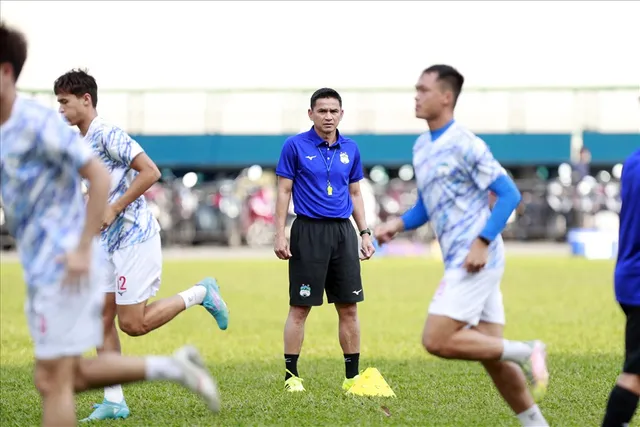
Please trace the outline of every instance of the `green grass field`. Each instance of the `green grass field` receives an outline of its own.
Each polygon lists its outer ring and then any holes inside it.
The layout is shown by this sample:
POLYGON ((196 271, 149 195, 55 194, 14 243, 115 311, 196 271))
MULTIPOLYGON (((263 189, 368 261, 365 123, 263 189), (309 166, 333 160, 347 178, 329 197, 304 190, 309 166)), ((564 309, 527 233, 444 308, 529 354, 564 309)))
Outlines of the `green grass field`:
MULTIPOLYGON (((363 265, 366 299, 360 307, 362 334, 361 369, 371 366, 378 368, 396 393, 398 398, 360 398, 344 395, 340 388, 345 370, 337 337, 337 318, 333 307, 325 305, 311 312, 299 366, 307 392, 294 395, 283 392, 282 330, 288 307, 286 263, 275 261, 234 261, 166 262, 161 297, 171 295, 209 274, 218 277, 231 311, 229 330, 221 332, 204 309, 195 306, 161 329, 141 338, 123 337, 123 349, 127 355, 165 354, 188 342, 199 348, 218 381, 223 401, 223 411, 216 415, 209 414, 200 400, 179 387, 168 383, 150 383, 125 386, 125 394, 133 415, 128 420, 104 425, 186 426, 237 425, 342 425, 519 426, 478 364, 439 360, 430 356, 421 348, 420 339, 427 306, 444 269, 439 262, 416 259, 377 259, 363 265), (385 416, 380 405, 387 405, 392 416, 385 416)), ((503 286, 507 315, 506 336, 515 339, 543 338, 548 344, 551 373, 550 391, 540 406, 552 426, 599 426, 609 391, 622 363, 623 316, 612 300, 612 263, 563 258, 510 258, 503 286)), ((1 349, 0 426, 36 426, 40 419, 39 398, 32 384, 32 349, 23 312, 25 293, 21 270, 17 264, 2 264, 0 268, 1 349)), ((102 399, 101 390, 78 396, 78 416, 88 416, 91 404, 102 399)))

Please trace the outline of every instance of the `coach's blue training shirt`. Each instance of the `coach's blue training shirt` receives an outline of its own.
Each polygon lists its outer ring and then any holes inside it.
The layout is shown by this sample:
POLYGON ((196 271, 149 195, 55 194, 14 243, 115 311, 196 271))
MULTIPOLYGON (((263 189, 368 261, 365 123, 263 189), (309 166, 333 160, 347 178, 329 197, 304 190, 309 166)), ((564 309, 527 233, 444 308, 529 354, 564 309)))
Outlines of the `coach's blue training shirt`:
POLYGON ((276 170, 276 175, 293 180, 292 196, 295 214, 317 219, 334 219, 338 218, 347 219, 352 215, 353 207, 349 189, 350 184, 361 181, 364 176, 359 150, 355 142, 337 132, 337 142, 330 146, 316 132, 313 126, 309 131, 298 134, 287 139, 283 147, 276 170), (328 194, 327 186, 330 181, 332 192, 328 194))
POLYGON ((622 206, 620 214, 619 244, 617 262, 614 275, 616 299, 621 303, 640 307, 640 150, 638 150, 624 162, 621 181, 621 194, 622 206))

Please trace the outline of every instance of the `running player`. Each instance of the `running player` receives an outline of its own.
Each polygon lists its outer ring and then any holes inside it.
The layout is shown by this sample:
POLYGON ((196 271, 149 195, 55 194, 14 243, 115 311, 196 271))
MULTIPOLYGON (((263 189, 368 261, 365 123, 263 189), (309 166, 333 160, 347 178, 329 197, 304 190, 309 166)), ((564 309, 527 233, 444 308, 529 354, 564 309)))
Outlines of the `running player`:
MULTIPOLYGON (((104 320, 105 327, 104 346, 99 351, 121 351, 115 320, 116 313, 120 329, 131 337, 144 335, 167 323, 184 310, 195 305, 203 305, 216 320, 220 329, 226 330, 228 323, 228 311, 215 279, 209 278, 172 297, 161 299, 149 304, 148 300, 156 295, 160 286, 162 270, 162 255, 159 224, 152 214, 143 195, 160 177, 160 171, 137 142, 121 129, 106 122, 97 114, 96 108, 98 100, 97 85, 94 78, 82 70, 73 70, 57 78, 54 84, 54 90, 62 113, 72 126, 77 126, 86 143, 106 166, 110 173, 111 187, 107 208, 103 218, 101 240, 108 266, 101 281, 103 290, 106 294, 104 320)), ((85 420, 125 418, 131 414, 120 386, 106 387, 103 403, 95 405, 95 411, 85 420)))
POLYGON ((42 426, 76 426, 74 393, 115 384, 146 380, 169 380, 177 382, 200 394, 212 410, 217 411, 219 407, 217 388, 194 347, 183 347, 172 357, 124 357, 114 354, 103 354, 91 359, 81 357, 84 352, 102 345, 103 331, 102 315, 104 296, 93 277, 101 269, 94 248, 107 204, 109 177, 107 170, 71 128, 65 124, 57 113, 31 100, 17 96, 16 83, 27 57, 27 42, 21 33, 0 22, 0 131, 3 137, 0 152, 0 189, 9 228, 16 240, 27 286, 26 316, 35 347, 35 384, 42 398, 42 426), (89 198, 86 208, 81 189, 82 178, 89 182, 89 198))
POLYGON ((625 348, 625 357, 622 372, 610 394, 602 427, 623 427, 629 425, 638 405, 640 394, 640 149, 624 162, 621 180, 621 197, 622 205, 620 217, 619 247, 614 277, 615 283, 615 296, 626 317, 625 348))
POLYGON ((413 149, 413 162, 419 194, 417 204, 402 216, 377 227, 375 234, 380 243, 388 242, 400 231, 414 229, 431 220, 439 240, 445 266, 445 274, 431 303, 423 334, 423 344, 429 353, 443 358, 478 361, 482 363, 501 394, 524 426, 548 426, 527 387, 527 382, 523 372, 528 375, 534 396, 539 399, 544 395, 548 382, 544 344, 539 341, 525 342, 502 339, 505 318, 500 285, 504 269, 504 248, 500 233, 520 200, 520 193, 483 141, 453 119, 455 105, 463 85, 463 76, 451 66, 435 65, 423 71, 416 86, 416 117, 426 120, 430 130, 418 138, 413 149), (498 196, 493 210, 489 209, 489 189, 498 196))

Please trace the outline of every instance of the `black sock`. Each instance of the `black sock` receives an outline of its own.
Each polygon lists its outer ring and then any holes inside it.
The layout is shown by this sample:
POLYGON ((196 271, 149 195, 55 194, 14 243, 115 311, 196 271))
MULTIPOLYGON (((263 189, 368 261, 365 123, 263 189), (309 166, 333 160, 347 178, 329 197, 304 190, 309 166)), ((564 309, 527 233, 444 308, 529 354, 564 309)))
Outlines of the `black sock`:
POLYGON ((287 371, 285 374, 285 381, 292 376, 298 376, 297 364, 299 355, 295 354, 284 354, 285 363, 285 367, 287 371))
POLYGON ((358 375, 359 367, 359 358, 360 354, 358 352, 353 354, 344 354, 345 368, 346 374, 346 378, 352 378, 358 375))
POLYGON ((603 422, 601 427, 621 427, 627 425, 632 419, 638 405, 639 400, 639 396, 632 392, 626 389, 616 385, 611 392, 609 398, 603 422))

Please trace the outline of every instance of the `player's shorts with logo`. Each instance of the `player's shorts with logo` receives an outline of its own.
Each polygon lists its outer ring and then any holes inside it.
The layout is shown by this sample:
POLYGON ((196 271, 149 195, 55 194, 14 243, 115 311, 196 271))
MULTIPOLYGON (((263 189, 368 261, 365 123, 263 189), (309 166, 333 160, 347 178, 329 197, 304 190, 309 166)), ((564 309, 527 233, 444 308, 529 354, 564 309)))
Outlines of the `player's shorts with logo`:
POLYGON ((620 304, 623 311, 627 318, 625 330, 625 358, 622 372, 631 374, 640 375, 640 306, 629 305, 625 304, 620 304))
POLYGON ((454 269, 446 270, 444 276, 437 289, 428 310, 429 314, 445 316, 475 326, 481 321, 489 323, 504 324, 505 320, 503 301, 500 285, 504 270, 500 268, 495 269, 485 269, 475 273, 469 273, 463 269, 454 269))
POLYGON ((97 239, 94 243, 93 260, 89 276, 76 286, 63 286, 64 272, 55 275, 55 279, 51 283, 39 286, 32 286, 28 288, 28 295, 25 305, 25 312, 30 332, 34 343, 36 360, 48 360, 71 356, 78 356, 103 344, 103 324, 102 317, 104 305, 104 295, 99 287, 97 278, 103 274, 102 270, 105 266, 99 252, 100 247, 97 239))
POLYGON ((290 248, 292 256, 289 261, 290 305, 299 306, 319 306, 323 304, 324 293, 326 292, 328 303, 357 303, 364 300, 364 295, 361 278, 358 237, 349 219, 314 219, 302 216, 298 216, 292 225, 290 240, 290 248))
POLYGON ((133 305, 147 300, 156 295, 160 287, 162 271, 162 248, 160 234, 155 234, 154 236, 143 242, 119 249, 110 254, 103 249, 102 254, 108 264, 100 281, 103 293, 115 293, 117 305, 133 305))

